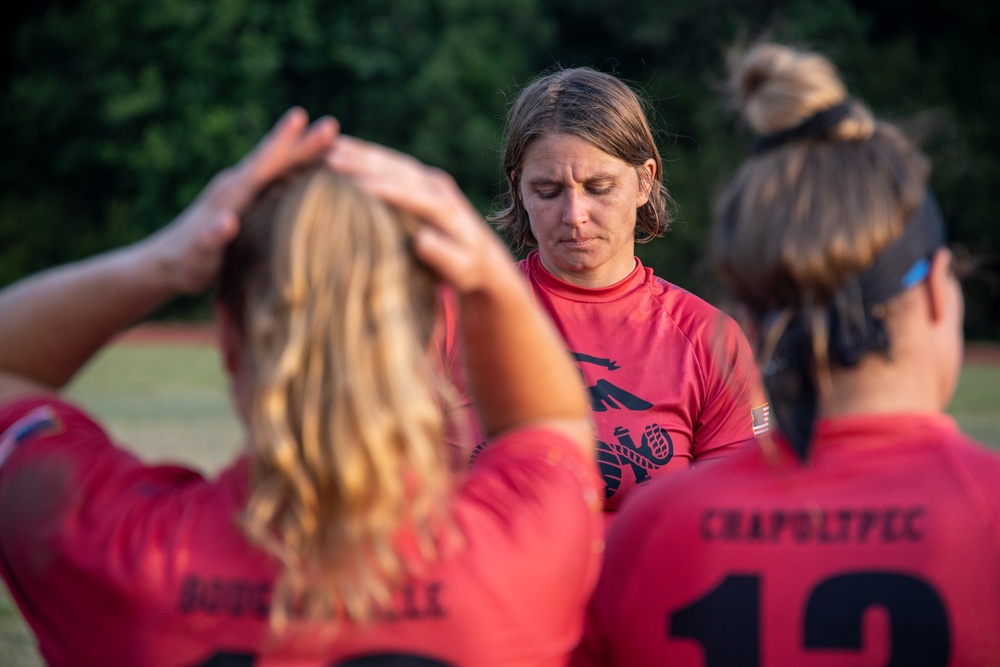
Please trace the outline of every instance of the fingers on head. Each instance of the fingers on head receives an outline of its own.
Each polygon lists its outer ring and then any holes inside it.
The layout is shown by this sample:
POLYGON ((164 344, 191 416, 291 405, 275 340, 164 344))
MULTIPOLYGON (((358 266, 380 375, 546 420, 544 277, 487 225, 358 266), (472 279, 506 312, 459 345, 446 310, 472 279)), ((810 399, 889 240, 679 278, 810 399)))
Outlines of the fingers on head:
POLYGON ((340 130, 339 122, 334 118, 329 116, 325 116, 316 120, 309 128, 307 133, 302 143, 302 147, 307 154, 307 159, 312 160, 318 158, 324 152, 329 149, 340 130))
POLYGON ((327 163, 333 170, 353 177, 358 186, 373 195, 423 217, 431 216, 443 203, 450 203, 463 198, 453 178, 442 170, 425 165, 415 158, 388 148, 341 135, 327 157, 327 163))
POLYGON ((324 153, 330 149, 339 131, 339 124, 334 118, 327 116, 316 120, 310 126, 307 112, 298 107, 293 107, 283 116, 271 131, 243 161, 241 164, 252 188, 268 182, 288 169, 320 159, 324 153))
POLYGON ((383 146, 371 143, 349 136, 340 136, 327 157, 327 163, 333 170, 362 179, 393 174, 397 177, 411 171, 417 172, 422 166, 416 159, 383 146))
POLYGON ((280 135, 287 133, 300 133, 305 127, 308 121, 308 113, 302 108, 297 106, 289 108, 276 124, 271 134, 280 135))

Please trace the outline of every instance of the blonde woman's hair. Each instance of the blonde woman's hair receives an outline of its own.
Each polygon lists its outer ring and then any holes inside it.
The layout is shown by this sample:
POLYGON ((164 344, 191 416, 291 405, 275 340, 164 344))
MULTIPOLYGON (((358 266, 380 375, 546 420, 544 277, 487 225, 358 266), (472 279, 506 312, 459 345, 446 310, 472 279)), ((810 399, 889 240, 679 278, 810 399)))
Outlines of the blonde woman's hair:
POLYGON ((292 615, 310 618, 343 615, 357 621, 368 621, 389 603, 395 586, 415 568, 436 558, 451 484, 443 444, 443 382, 428 359, 428 345, 434 323, 434 280, 408 250, 408 236, 418 221, 364 195, 345 178, 316 167, 268 187, 242 219, 241 233, 226 256, 218 296, 242 327, 253 396, 251 423, 251 492, 242 523, 249 538, 282 564, 272 603, 272 620, 279 627, 292 615), (401 539, 411 558, 400 556, 401 539))
POLYGON ((787 308, 824 307, 844 283, 870 265, 883 248, 896 239, 924 200, 929 170, 928 160, 892 125, 876 121, 860 102, 850 99, 836 68, 823 56, 768 42, 733 56, 729 88, 731 104, 757 135, 771 135, 794 128, 818 113, 843 104, 846 111, 824 136, 799 138, 746 159, 717 199, 711 249, 714 264, 736 298, 758 315, 787 308))

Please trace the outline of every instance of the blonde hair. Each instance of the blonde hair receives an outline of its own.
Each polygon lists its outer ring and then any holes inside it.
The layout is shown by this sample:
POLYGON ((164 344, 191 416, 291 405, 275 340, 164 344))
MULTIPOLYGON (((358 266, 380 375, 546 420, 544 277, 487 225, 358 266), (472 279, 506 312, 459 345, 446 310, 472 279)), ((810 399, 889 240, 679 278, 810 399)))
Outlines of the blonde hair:
POLYGON ((229 252, 220 283, 219 298, 232 310, 243 330, 253 392, 251 427, 251 491, 242 524, 250 540, 281 561, 282 570, 272 598, 272 620, 280 627, 290 614, 312 618, 339 613, 358 621, 368 620, 389 602, 395 585, 421 563, 400 556, 400 536, 413 541, 424 563, 435 560, 451 486, 443 440, 443 383, 428 359, 428 345, 434 322, 434 280, 408 250, 408 233, 419 223, 358 191, 347 179, 321 169, 310 169, 269 187, 243 217, 241 233, 229 252))
POLYGON ((792 129, 815 114, 845 103, 848 111, 824 137, 803 137, 746 159, 717 199, 711 253, 716 267, 737 299, 759 315, 789 307, 807 309, 826 306, 840 287, 867 267, 882 250, 898 236, 924 200, 929 168, 928 162, 893 125, 876 121, 862 104, 850 98, 834 66, 825 57, 776 44, 760 44, 734 58, 729 87, 731 102, 754 132, 765 135, 792 129))

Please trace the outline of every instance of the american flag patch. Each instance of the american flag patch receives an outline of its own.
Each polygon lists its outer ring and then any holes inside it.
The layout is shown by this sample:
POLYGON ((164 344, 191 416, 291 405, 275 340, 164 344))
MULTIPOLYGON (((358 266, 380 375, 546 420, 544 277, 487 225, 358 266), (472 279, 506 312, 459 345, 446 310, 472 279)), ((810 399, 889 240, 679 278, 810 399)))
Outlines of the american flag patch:
POLYGON ((49 405, 43 405, 32 410, 18 420, 0 435, 0 467, 4 464, 17 447, 30 437, 35 435, 56 433, 62 431, 61 423, 49 405))
POLYGON ((752 428, 754 436, 759 436, 769 431, 769 405, 766 403, 751 410, 752 424, 752 428))

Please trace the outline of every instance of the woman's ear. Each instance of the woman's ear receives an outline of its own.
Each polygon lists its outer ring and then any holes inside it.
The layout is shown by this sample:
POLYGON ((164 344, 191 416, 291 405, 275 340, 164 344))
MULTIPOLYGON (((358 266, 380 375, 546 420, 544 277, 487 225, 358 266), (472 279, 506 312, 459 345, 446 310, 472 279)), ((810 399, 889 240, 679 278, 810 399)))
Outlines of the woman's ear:
POLYGON ((636 208, 644 206, 649 200, 655 183, 656 163, 651 157, 642 164, 636 167, 639 180, 639 190, 637 199, 636 208))
POLYGON ((230 391, 234 406, 241 420, 246 424, 250 424, 251 414, 251 383, 247 370, 244 366, 245 347, 243 333, 234 314, 221 301, 216 301, 212 303, 217 326, 221 356, 228 380, 230 391))
POLYGON ((932 322, 937 323, 955 309, 956 304, 951 302, 955 299, 955 287, 953 283, 956 279, 952 270, 952 252, 946 248, 941 248, 935 252, 930 261, 930 267, 926 281, 927 290, 929 301, 929 312, 932 322))
POLYGON ((224 368, 232 380, 238 374, 242 361, 242 334, 235 317, 227 306, 218 301, 213 301, 213 310, 217 326, 220 347, 224 368))

